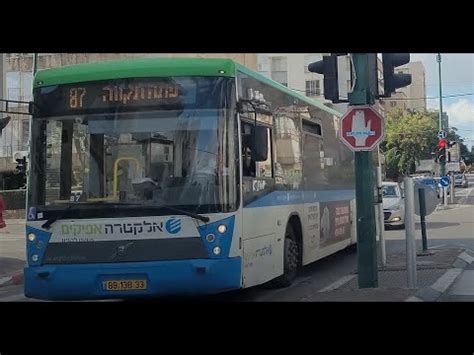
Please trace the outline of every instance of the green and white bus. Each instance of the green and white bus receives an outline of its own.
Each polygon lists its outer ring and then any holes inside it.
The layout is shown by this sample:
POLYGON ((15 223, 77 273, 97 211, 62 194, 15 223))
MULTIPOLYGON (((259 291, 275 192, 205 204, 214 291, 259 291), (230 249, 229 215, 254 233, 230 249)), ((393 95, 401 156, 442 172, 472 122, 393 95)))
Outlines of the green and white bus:
POLYGON ((299 268, 355 243, 355 187, 353 154, 337 138, 339 112, 295 92, 231 60, 223 59, 162 58, 83 64, 39 71, 34 78, 34 101, 32 109, 26 227, 27 265, 25 269, 25 296, 39 299, 68 300, 149 297, 168 295, 212 294, 271 282, 278 286, 288 286, 295 278, 299 268))

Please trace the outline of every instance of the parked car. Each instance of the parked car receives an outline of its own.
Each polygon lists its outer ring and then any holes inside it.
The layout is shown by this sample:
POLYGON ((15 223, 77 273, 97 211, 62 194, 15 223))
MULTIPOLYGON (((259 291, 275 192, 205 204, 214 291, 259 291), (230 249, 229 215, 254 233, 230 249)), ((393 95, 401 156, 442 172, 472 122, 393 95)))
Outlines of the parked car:
POLYGON ((467 188, 468 186, 468 181, 465 175, 460 173, 454 175, 454 179, 455 185, 453 186, 458 187, 467 188))
POLYGON ((404 228, 404 199, 402 191, 399 184, 396 182, 382 182, 382 197, 383 201, 384 221, 385 226, 395 226, 399 227, 404 228))

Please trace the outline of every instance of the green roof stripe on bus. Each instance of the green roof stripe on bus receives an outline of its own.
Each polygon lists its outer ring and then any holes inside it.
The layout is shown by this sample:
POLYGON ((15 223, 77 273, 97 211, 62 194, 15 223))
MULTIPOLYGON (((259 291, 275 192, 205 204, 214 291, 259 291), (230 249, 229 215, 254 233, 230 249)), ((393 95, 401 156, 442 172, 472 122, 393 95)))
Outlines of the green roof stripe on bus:
POLYGON ((321 102, 310 98, 295 91, 275 81, 248 68, 237 63, 235 63, 237 70, 256 79, 265 83, 273 87, 285 92, 290 95, 297 98, 302 101, 319 108, 325 111, 338 117, 342 117, 343 114, 325 105, 321 102))
POLYGON ((340 118, 341 113, 325 105, 321 102, 307 97, 276 82, 271 79, 229 59, 209 58, 147 58, 145 59, 136 59, 79 64, 50 69, 41 70, 36 73, 34 84, 34 88, 48 86, 102 80, 141 77, 189 76, 217 76, 236 77, 237 70, 290 95, 304 102, 317 107, 340 118))
POLYGON ((138 59, 114 61, 107 61, 66 66, 58 68, 41 70, 37 72, 34 83, 34 87, 40 87, 63 84, 101 80, 141 77, 188 76, 220 76, 235 77, 235 64, 232 60, 226 59, 181 58, 148 58, 146 59, 138 59))

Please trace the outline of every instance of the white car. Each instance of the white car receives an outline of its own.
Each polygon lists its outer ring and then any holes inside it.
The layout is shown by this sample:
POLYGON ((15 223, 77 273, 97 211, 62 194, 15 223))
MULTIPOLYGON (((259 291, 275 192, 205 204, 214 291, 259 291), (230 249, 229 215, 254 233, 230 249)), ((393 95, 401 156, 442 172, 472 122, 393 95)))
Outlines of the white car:
POLYGON ((404 198, 399 184, 395 182, 382 182, 383 212, 384 210, 384 222, 385 226, 395 226, 399 227, 404 228, 404 198))

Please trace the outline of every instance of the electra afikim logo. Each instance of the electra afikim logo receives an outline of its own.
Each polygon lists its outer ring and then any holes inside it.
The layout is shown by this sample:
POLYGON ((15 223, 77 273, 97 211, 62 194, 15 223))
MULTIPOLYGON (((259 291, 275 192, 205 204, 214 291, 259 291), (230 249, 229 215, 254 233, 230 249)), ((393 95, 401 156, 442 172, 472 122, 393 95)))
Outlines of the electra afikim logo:
POLYGON ((165 223, 165 227, 168 233, 173 234, 179 233, 181 229, 181 219, 171 218, 165 223))

